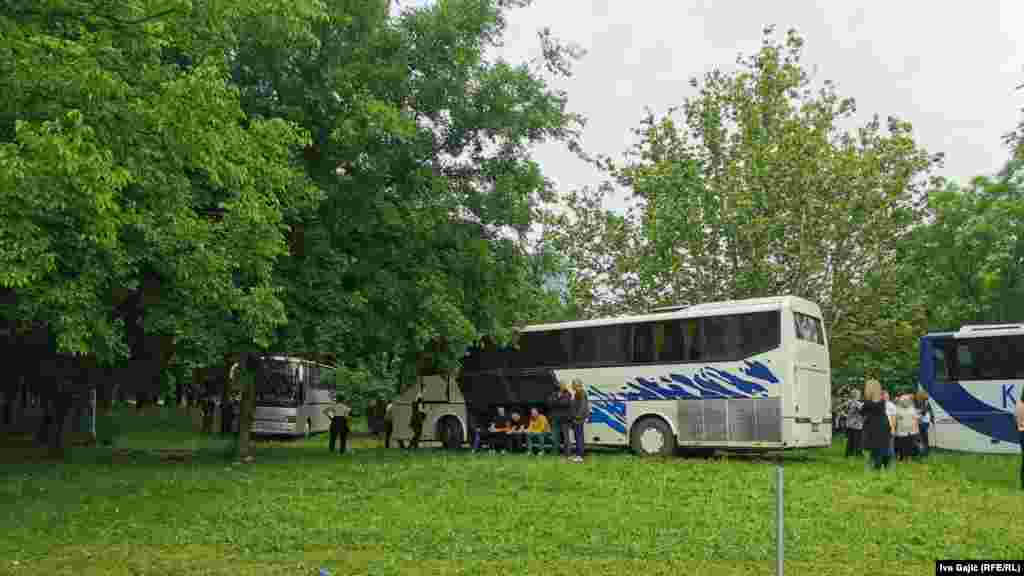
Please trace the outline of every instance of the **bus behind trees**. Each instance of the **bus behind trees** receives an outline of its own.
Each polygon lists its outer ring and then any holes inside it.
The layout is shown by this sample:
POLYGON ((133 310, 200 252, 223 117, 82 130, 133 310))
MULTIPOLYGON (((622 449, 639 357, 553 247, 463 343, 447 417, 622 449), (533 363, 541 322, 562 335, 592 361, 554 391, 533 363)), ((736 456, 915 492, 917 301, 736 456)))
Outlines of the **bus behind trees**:
POLYGON ((282 356, 263 356, 256 360, 258 365, 255 374, 255 399, 252 429, 253 434, 306 436, 329 429, 330 421, 323 411, 331 406, 337 410, 334 368, 305 359, 282 356))
POLYGON ((395 439, 406 440, 411 434, 408 425, 411 402, 422 392, 427 415, 423 430, 423 440, 437 440, 452 448, 469 439, 468 415, 499 408, 525 411, 532 407, 542 407, 560 382, 582 379, 592 404, 592 413, 583 430, 588 445, 626 446, 643 455, 668 455, 680 448, 707 449, 768 450, 828 446, 832 442, 830 357, 820 308, 810 301, 790 296, 701 304, 657 310, 645 315, 528 326, 520 329, 513 347, 501 348, 489 344, 469 351, 456 377, 433 376, 422 378, 395 402, 395 439))
POLYGON ((920 385, 928 392, 935 419, 929 432, 931 446, 960 451, 991 453, 1019 453, 1020 445, 1014 417, 1015 403, 1024 388, 1024 323, 963 326, 960 331, 928 334, 920 339, 920 385))

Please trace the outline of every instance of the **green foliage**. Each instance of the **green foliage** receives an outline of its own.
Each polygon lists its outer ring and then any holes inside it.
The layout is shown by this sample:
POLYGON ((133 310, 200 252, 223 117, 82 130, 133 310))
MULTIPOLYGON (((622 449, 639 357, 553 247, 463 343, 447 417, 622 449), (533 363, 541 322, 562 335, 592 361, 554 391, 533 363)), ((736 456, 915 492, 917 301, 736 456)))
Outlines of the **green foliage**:
POLYGON ((282 210, 312 202, 318 194, 293 165, 293 151, 307 140, 305 133, 283 120, 246 117, 241 108, 238 91, 229 85, 225 54, 234 50, 233 25, 246 11, 235 5, 136 2, 114 3, 16 2, 0 16, 0 118, 15 128, 0 146, 1 264, 0 286, 17 291, 17 305, 3 310, 8 319, 47 325, 56 336, 57 351, 96 355, 110 363, 127 354, 123 326, 113 312, 122 299, 116 294, 138 290, 148 277, 160 287, 146 298, 144 315, 147 333, 172 335, 198 362, 209 363, 241 345, 266 345, 285 314, 271 278, 275 260, 284 253, 282 210))
POLYGON ((621 165, 608 161, 612 175, 633 194, 638 203, 622 217, 605 211, 601 205, 604 189, 565 196, 569 214, 556 221, 550 236, 559 249, 573 256, 573 291, 589 315, 644 310, 654 306, 786 294, 799 295, 821 304, 831 336, 834 366, 845 366, 858 351, 885 352, 897 345, 903 351, 924 327, 922 311, 906 304, 894 279, 900 263, 900 249, 920 215, 915 202, 935 182, 927 177, 940 161, 916 145, 909 123, 890 117, 884 125, 877 117, 854 131, 841 130, 855 112, 854 100, 842 97, 830 81, 816 89, 802 64, 803 39, 791 30, 780 43, 768 28, 761 51, 739 60, 739 71, 726 73, 716 69, 691 83, 699 92, 662 118, 649 113, 636 131, 639 142, 621 165))
POLYGON ((927 203, 928 221, 918 229, 908 246, 909 274, 903 279, 908 287, 916 287, 928 311, 928 322, 931 330, 955 330, 967 322, 1004 322, 1024 320, 1024 184, 1022 161, 1013 161, 995 178, 977 177, 965 188, 952 183, 928 196, 927 203))
POLYGON ((342 366, 335 371, 334 376, 338 399, 352 409, 352 415, 358 417, 366 415, 370 407, 379 399, 390 401, 400 387, 401 378, 400 369, 397 363, 388 361, 385 357, 379 356, 370 361, 362 363, 356 367, 342 366))
MULTIPOLYGON (((551 90, 538 72, 485 56, 504 31, 504 2, 453 0, 406 11, 392 19, 379 1, 323 5, 288 34, 248 34, 233 63, 234 77, 249 115, 296 121, 313 136, 305 155, 306 172, 326 196, 316 214, 295 213, 285 218, 293 233, 292 258, 280 263, 275 274, 288 312, 288 325, 276 333, 275 347, 298 353, 331 353, 339 363, 357 364, 384 353, 408 362, 427 349, 440 369, 453 369, 466 346, 488 333, 507 339, 514 324, 533 314, 537 303, 524 234, 530 227, 537 204, 548 195, 548 183, 528 154, 531 144, 570 137, 575 118, 565 111, 565 97, 551 90)), ((254 13, 243 29, 263 30, 277 26, 275 14, 254 13)), ((566 53, 548 40, 552 58, 566 53)))
MULTIPOLYGON (((1024 161, 1024 118, 1022 118, 1015 129, 1005 135, 1004 140, 1007 145, 1011 148, 1014 160, 1024 161)), ((1016 88, 1020 90, 1024 89, 1024 83, 1016 88)), ((1024 107, 1022 107, 1020 112, 1024 113, 1024 107)))

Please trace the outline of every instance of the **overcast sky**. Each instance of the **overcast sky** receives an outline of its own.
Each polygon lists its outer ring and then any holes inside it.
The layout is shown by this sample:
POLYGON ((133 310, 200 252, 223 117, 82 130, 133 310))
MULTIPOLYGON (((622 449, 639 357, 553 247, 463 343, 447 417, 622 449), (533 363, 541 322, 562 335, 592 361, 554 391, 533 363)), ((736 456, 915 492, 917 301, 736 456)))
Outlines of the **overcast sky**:
MULTIPOLYGON (((841 94, 857 100, 859 118, 866 121, 873 114, 898 116, 913 123, 916 140, 930 152, 946 153, 943 175, 963 180, 999 169, 1010 156, 1000 137, 1016 125, 1024 102, 1024 90, 1014 90, 1024 82, 1024 0, 860 0, 856 2, 775 0, 535 0, 532 6, 511 11, 502 57, 516 63, 539 55, 538 29, 549 25, 557 38, 579 44, 588 54, 574 66, 574 77, 553 83, 568 93, 570 109, 589 118, 583 140, 586 151, 620 157, 633 141, 630 130, 638 125, 646 105, 659 114, 694 93, 687 81, 716 67, 734 70, 737 53, 753 54, 760 45, 762 27, 774 23, 780 32, 794 26, 805 37, 804 64, 817 72, 816 81, 833 80, 841 94)), ((563 148, 561 144, 538 146, 534 155, 561 190, 599 184, 602 176, 563 148)), ((622 208, 623 198, 611 200, 609 207, 622 208)))

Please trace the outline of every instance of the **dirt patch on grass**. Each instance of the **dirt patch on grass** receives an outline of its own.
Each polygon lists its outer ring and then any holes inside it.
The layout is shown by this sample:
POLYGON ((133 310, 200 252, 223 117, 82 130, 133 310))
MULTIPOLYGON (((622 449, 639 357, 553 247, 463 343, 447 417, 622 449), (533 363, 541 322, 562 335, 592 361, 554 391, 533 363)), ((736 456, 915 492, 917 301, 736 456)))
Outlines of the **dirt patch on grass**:
POLYGON ((196 450, 186 449, 149 449, 145 450, 118 448, 111 452, 112 461, 117 464, 125 464, 133 462, 140 459, 151 459, 155 457, 161 462, 176 463, 185 463, 192 462, 196 454, 196 450))

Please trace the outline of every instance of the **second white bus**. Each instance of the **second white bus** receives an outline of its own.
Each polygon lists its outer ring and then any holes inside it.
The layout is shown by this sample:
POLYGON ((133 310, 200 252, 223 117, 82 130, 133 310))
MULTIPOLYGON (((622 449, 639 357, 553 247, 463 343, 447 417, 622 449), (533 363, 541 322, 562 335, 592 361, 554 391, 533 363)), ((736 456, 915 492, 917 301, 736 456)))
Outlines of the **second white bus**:
POLYGON ((470 351, 457 378, 427 377, 401 395, 393 407, 396 440, 406 440, 412 436, 408 425, 411 402, 422 392, 427 415, 421 440, 438 441, 453 449, 470 439, 468 414, 501 406, 512 409, 542 408, 560 381, 583 380, 592 405, 592 414, 583 431, 588 445, 628 446, 642 455, 670 455, 678 448, 752 450, 771 450, 828 446, 832 442, 830 357, 820 309, 816 304, 794 296, 787 296, 701 304, 635 316, 530 326, 520 329, 516 348, 500 349, 490 346, 470 351))

